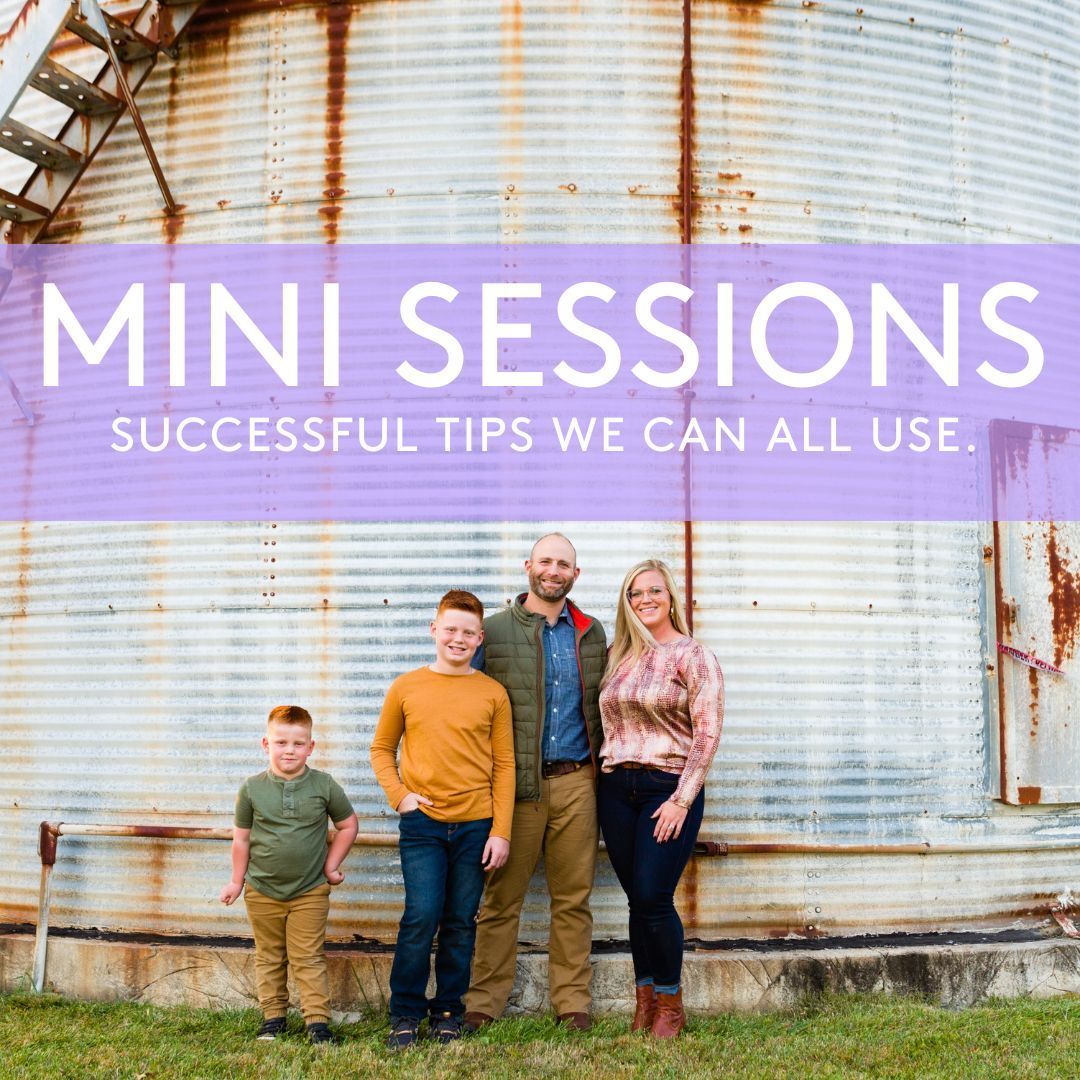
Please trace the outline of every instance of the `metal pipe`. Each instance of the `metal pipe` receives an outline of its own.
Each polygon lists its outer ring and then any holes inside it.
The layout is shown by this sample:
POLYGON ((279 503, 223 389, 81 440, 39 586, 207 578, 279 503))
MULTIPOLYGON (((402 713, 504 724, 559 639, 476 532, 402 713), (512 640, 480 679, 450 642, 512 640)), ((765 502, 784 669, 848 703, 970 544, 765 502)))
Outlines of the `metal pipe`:
POLYGON ((43 992, 47 953, 47 941, 50 905, 51 901, 51 877, 53 866, 42 863, 39 890, 39 901, 32 969, 32 988, 35 993, 43 992))
MULTIPOLYGON (((59 836, 108 836, 165 839, 232 840, 232 828, 207 827, 48 822, 43 820, 39 827, 39 853, 41 860, 41 875, 38 912, 32 970, 32 987, 34 992, 42 992, 45 981, 52 872, 57 856, 59 836)), ((1005 843, 974 844, 970 843, 854 844, 789 842, 771 843, 698 840, 692 853, 699 857, 764 854, 845 855, 880 855, 989 854, 1080 849, 1080 838, 1045 842, 1021 841, 1005 843)), ((391 833, 360 833, 353 846, 380 847, 397 847, 397 837, 391 833)), ((1072 924, 1062 924, 1067 933, 1072 931, 1072 924)))
POLYGON ((167 215, 172 216, 176 211, 176 206, 144 123, 135 101, 134 94, 129 85, 111 36, 96 0, 82 0, 84 13, 88 15, 91 24, 101 37, 120 90, 163 198, 167 215))
MULTIPOLYGON (((201 827, 78 823, 58 823, 50 828, 56 830, 56 835, 78 835, 123 836, 164 839, 232 840, 233 832, 232 827, 201 827)), ((353 846, 385 847, 397 845, 397 836, 387 833, 359 833, 353 846)))
MULTIPOLYGON (((800 842, 792 841, 775 842, 699 840, 693 854, 700 856, 775 854, 907 855, 1001 853, 1080 849, 1080 837, 1046 841, 1023 840, 1002 842, 935 843, 930 841, 892 844, 800 842)), ((231 840, 232 829, 224 827, 205 827, 41 822, 41 835, 95 835, 174 839, 231 840)), ((359 833, 353 846, 393 848, 398 845, 397 834, 379 832, 359 833)), ((55 840, 50 854, 55 862, 55 840)))
POLYGON ((909 844, 827 843, 803 843, 793 842, 771 843, 745 842, 720 842, 717 846, 723 847, 723 852, 708 852, 707 854, 747 855, 758 854, 928 855, 941 854, 986 854, 1080 849, 1080 838, 1053 841, 1017 841, 1000 843, 934 843, 929 841, 909 844))
POLYGON ((59 824, 54 826, 47 822, 42 822, 39 827, 38 849, 41 862, 41 878, 39 888, 39 901, 31 979, 33 991, 40 993, 44 986, 47 952, 47 941, 51 894, 51 876, 57 853, 57 840, 59 833, 59 824))

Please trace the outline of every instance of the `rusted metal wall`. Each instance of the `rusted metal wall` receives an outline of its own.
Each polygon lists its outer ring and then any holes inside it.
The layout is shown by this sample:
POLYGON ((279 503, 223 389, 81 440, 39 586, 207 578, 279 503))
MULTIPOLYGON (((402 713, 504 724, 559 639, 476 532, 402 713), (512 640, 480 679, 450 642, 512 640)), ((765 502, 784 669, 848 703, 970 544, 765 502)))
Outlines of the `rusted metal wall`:
MULTIPOLYGON (((1019 653, 1000 656, 999 698, 1000 791, 1008 802, 1020 805, 1080 803, 1080 730, 1075 713, 1078 639, 1080 635, 1080 526, 1075 522, 1003 522, 995 528, 998 557, 995 564, 996 632, 999 642, 1019 653)), ((999 452, 995 457, 993 482, 997 496, 1024 499, 1035 491, 1044 494, 1056 475, 1075 474, 1080 464, 1080 432, 1018 424, 1004 424, 999 452)))
MULTIPOLYGON (((1072 240, 1077 228, 1073 115, 1080 5, 985 3, 851 5, 791 2, 456 4, 426 0, 319 5, 250 2, 205 8, 173 66, 163 61, 139 99, 182 213, 165 220, 133 130, 119 126, 51 231, 58 242, 737 241, 1072 240)), ((260 720, 272 704, 296 699, 316 712, 318 761, 343 779, 370 830, 393 830, 365 763, 381 694, 394 673, 425 662, 428 609, 444 588, 462 584, 497 604, 517 590, 533 525, 23 525, 0 527, 0 672, 12 721, 14 768, 0 807, 5 879, 0 884, 0 919, 30 920, 36 887, 35 828, 42 817, 225 824, 238 779, 259 767, 260 720)), ((1069 806, 1007 806, 990 799, 998 780, 993 588, 984 588, 994 542, 974 525, 694 524, 685 548, 682 523, 569 526, 585 569, 574 596, 609 623, 623 569, 644 554, 693 561, 697 630, 726 666, 730 710, 711 786, 706 836, 763 842, 1022 843, 1080 836, 1069 806)), ((680 896, 693 935, 714 936, 957 928, 1036 920, 1075 881, 1076 852, 916 856, 765 854, 693 862, 680 896)), ((55 924, 242 934, 243 917, 214 903, 228 860, 222 844, 64 838, 55 879, 55 924)), ((336 902, 331 933, 391 938, 402 898, 394 853, 362 849, 336 902)), ((625 937, 624 899, 606 867, 596 893, 597 937, 625 937)), ((524 938, 544 940, 546 898, 535 888, 526 903, 524 938)))
MULTIPOLYGON (((688 14, 690 49, 684 77, 684 9, 681 0, 594 3, 421 0, 319 4, 210 1, 188 33, 178 64, 164 60, 140 93, 140 105, 183 212, 166 220, 133 127, 121 122, 51 232, 60 241, 497 241, 906 242, 1072 241, 1077 238, 1080 200, 1074 180, 1080 161, 1073 122, 1080 81, 1074 61, 1080 18, 1077 3, 931 2, 850 3, 792 0, 693 0, 688 14)), ((46 116, 52 106, 44 99, 22 119, 46 116)), ((0 23, 20 6, 9 0, 0 7, 0 23)))
MULTIPOLYGON (((2 919, 28 921, 36 888, 35 826, 42 819, 225 824, 238 779, 260 768, 259 734, 266 710, 282 700, 306 703, 317 717, 317 760, 345 783, 369 831, 394 830, 365 760, 382 693, 394 673, 423 663, 430 652, 425 628, 433 600, 451 584, 474 588, 490 605, 505 602, 523 582, 520 564, 537 527, 521 525, 272 525, 36 525, 4 527, 2 667, 12 734, 2 825, 8 873, 0 887, 2 919)), ((982 843, 1062 838, 1069 811, 995 806, 987 797, 979 578, 982 554, 977 527, 960 525, 696 525, 694 538, 698 634, 720 654, 728 675, 728 720, 710 785, 705 835, 739 842, 982 843)), ((1070 884, 1075 852, 929 856, 757 855, 698 861, 688 874, 681 897, 693 934, 720 936, 996 925, 1038 916, 1070 884)), ((214 904, 228 861, 223 844, 64 837, 54 881, 55 924, 242 934, 243 916, 214 904)), ((681 571, 681 525, 571 526, 584 570, 575 596, 611 626, 615 592, 625 567, 646 553, 660 553, 681 571)), ((390 938, 401 904, 395 853, 358 848, 335 908, 333 933, 390 938)), ((605 868, 596 895, 597 937, 623 936, 623 895, 605 868)), ((525 939, 544 940, 546 900, 535 888, 526 907, 525 939)))

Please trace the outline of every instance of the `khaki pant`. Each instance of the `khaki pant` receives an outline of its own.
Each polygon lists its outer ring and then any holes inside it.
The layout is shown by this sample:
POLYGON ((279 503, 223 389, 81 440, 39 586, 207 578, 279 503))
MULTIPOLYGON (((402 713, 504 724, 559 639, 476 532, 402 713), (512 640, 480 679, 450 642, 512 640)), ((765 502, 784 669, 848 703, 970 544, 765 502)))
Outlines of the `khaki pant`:
POLYGON ((531 876, 543 852, 550 898, 549 985, 551 1002, 556 1014, 590 1011, 592 920, 589 904, 597 856, 598 834, 593 768, 586 768, 542 782, 540 803, 520 802, 515 805, 508 862, 490 876, 479 911, 471 986, 465 1001, 466 1010, 497 1017, 503 1012, 513 986, 521 909, 531 876))
POLYGON ((257 891, 248 883, 245 888, 244 898, 255 941, 256 986, 260 1006, 266 1019, 286 1016, 289 1002, 287 975, 290 967, 299 992, 301 1009, 305 1023, 327 1022, 329 1018, 329 988, 324 946, 329 904, 330 884, 323 883, 288 901, 279 901, 257 891))

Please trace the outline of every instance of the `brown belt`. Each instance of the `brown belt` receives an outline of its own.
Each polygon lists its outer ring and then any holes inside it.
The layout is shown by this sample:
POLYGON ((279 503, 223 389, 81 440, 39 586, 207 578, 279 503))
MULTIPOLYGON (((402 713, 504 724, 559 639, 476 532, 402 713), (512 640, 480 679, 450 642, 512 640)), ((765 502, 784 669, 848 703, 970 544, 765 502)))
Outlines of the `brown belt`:
POLYGON ((575 772, 591 764, 592 763, 587 760, 582 762, 564 761, 542 762, 542 776, 545 780, 575 772))

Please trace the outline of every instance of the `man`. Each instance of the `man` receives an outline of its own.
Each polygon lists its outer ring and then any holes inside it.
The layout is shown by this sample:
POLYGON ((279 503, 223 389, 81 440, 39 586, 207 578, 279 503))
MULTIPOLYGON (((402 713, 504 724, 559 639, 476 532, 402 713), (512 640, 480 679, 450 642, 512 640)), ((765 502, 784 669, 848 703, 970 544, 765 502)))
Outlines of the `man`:
POLYGON ((598 838, 595 795, 596 756, 603 741, 598 699, 606 658, 604 628, 566 599, 580 573, 573 544, 564 536, 554 532, 537 540, 525 565, 530 588, 507 609, 484 620, 484 642, 472 663, 502 684, 510 697, 514 737, 516 785, 511 847, 507 864, 490 875, 479 914, 471 986, 465 1001, 465 1027, 475 1030, 502 1014, 514 983, 520 910, 540 853, 544 854, 550 903, 549 996, 560 1022, 579 1031, 589 1029, 592 922, 589 901, 594 877, 598 838))

